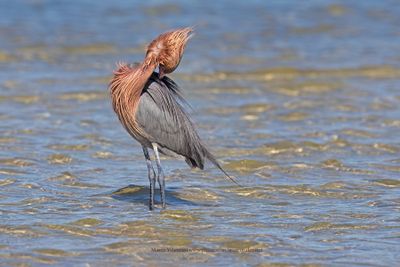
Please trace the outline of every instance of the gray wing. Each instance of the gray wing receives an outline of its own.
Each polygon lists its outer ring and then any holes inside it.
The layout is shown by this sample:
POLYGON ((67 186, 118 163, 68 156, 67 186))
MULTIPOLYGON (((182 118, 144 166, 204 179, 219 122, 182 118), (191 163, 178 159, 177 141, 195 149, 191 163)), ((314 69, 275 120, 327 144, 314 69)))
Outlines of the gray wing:
POLYGON ((194 167, 204 168, 204 158, 208 156, 208 151, 203 145, 192 122, 183 107, 184 100, 174 82, 166 77, 161 80, 154 74, 150 79, 146 87, 141 96, 136 118, 140 126, 149 136, 148 138, 151 143, 157 143, 162 149, 167 149, 185 157, 188 164, 194 167))
POLYGON ((149 142, 158 144, 163 149, 167 149, 185 157, 188 164, 192 167, 204 168, 204 159, 206 158, 224 173, 228 179, 239 185, 233 178, 226 173, 215 158, 202 143, 188 115, 181 104, 187 104, 180 92, 177 86, 172 80, 165 76, 161 81, 158 77, 158 74, 153 73, 143 91, 141 97, 136 117, 137 121, 142 128, 149 136, 149 142))

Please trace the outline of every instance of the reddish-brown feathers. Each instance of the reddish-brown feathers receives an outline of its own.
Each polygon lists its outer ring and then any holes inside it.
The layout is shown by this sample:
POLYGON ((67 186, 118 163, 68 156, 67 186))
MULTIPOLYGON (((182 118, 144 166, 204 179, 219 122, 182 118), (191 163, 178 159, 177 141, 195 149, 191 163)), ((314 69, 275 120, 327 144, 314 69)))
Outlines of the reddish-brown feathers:
POLYGON ((179 64, 182 57, 185 46, 192 32, 192 28, 184 28, 162 34, 150 43, 147 50, 146 56, 143 62, 135 66, 131 66, 127 64, 118 64, 118 68, 114 72, 114 76, 109 85, 113 108, 122 124, 128 132, 134 137, 142 136, 146 138, 147 134, 140 128, 135 119, 141 93, 149 78, 157 66, 159 66, 160 76, 164 74, 173 72, 179 64))
POLYGON ((151 75, 156 67, 155 61, 150 59, 147 65, 145 59, 145 62, 135 66, 131 66, 127 64, 118 64, 118 69, 114 72, 114 76, 109 86, 111 95, 113 108, 122 124, 128 132, 130 134, 134 137, 143 136, 147 135, 141 130, 136 121, 135 117, 141 93, 148 79, 151 75))
POLYGON ((171 73, 177 68, 183 55, 184 49, 193 32, 193 28, 190 27, 163 33, 149 44, 147 54, 156 54, 158 59, 160 76, 171 73))

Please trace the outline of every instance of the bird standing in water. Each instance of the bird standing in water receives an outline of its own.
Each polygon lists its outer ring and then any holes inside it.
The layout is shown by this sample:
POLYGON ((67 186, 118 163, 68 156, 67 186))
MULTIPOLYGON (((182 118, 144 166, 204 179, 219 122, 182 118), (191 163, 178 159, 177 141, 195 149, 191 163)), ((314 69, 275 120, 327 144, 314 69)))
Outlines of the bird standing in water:
POLYGON ((185 101, 176 83, 165 75, 174 71, 180 63, 185 47, 193 32, 193 28, 183 28, 164 33, 159 36, 148 45, 146 55, 143 62, 135 65, 119 64, 109 85, 113 108, 122 124, 129 134, 141 144, 147 165, 150 184, 150 191, 149 210, 154 209, 154 193, 156 178, 160 187, 162 209, 166 207, 165 194, 165 178, 160 159, 159 153, 173 156, 178 155, 183 156, 190 167, 203 169, 206 158, 217 167, 230 179, 236 183, 222 168, 200 139, 192 122, 183 107, 185 101), (157 176, 151 161, 148 149, 152 149, 155 155, 157 168, 157 176), (158 67, 159 73, 153 71, 158 67))

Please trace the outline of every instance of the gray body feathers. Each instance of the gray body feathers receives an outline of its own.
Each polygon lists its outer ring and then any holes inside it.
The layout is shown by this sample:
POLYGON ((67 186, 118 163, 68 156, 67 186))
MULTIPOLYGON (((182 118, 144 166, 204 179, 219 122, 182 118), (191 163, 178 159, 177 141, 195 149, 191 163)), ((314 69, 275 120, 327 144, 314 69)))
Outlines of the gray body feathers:
POLYGON ((168 77, 164 77, 160 80, 157 74, 153 73, 145 87, 142 93, 136 115, 136 119, 141 128, 149 135, 146 139, 139 138, 138 141, 143 145, 151 148, 151 143, 157 143, 161 149, 161 152, 165 154, 171 154, 175 153, 184 157, 189 166, 203 169, 205 159, 209 160, 221 169, 216 160, 203 144, 198 135, 194 126, 183 107, 186 103, 181 94, 176 84, 168 77))

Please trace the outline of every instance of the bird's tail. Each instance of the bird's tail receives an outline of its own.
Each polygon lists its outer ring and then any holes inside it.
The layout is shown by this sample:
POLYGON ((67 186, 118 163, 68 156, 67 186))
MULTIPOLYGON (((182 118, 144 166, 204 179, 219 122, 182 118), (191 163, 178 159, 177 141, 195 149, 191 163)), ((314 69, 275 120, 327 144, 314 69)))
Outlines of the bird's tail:
POLYGON ((206 149, 204 149, 205 155, 208 160, 215 166, 223 172, 227 178, 237 185, 241 187, 243 187, 237 181, 224 170, 213 155, 206 149))

